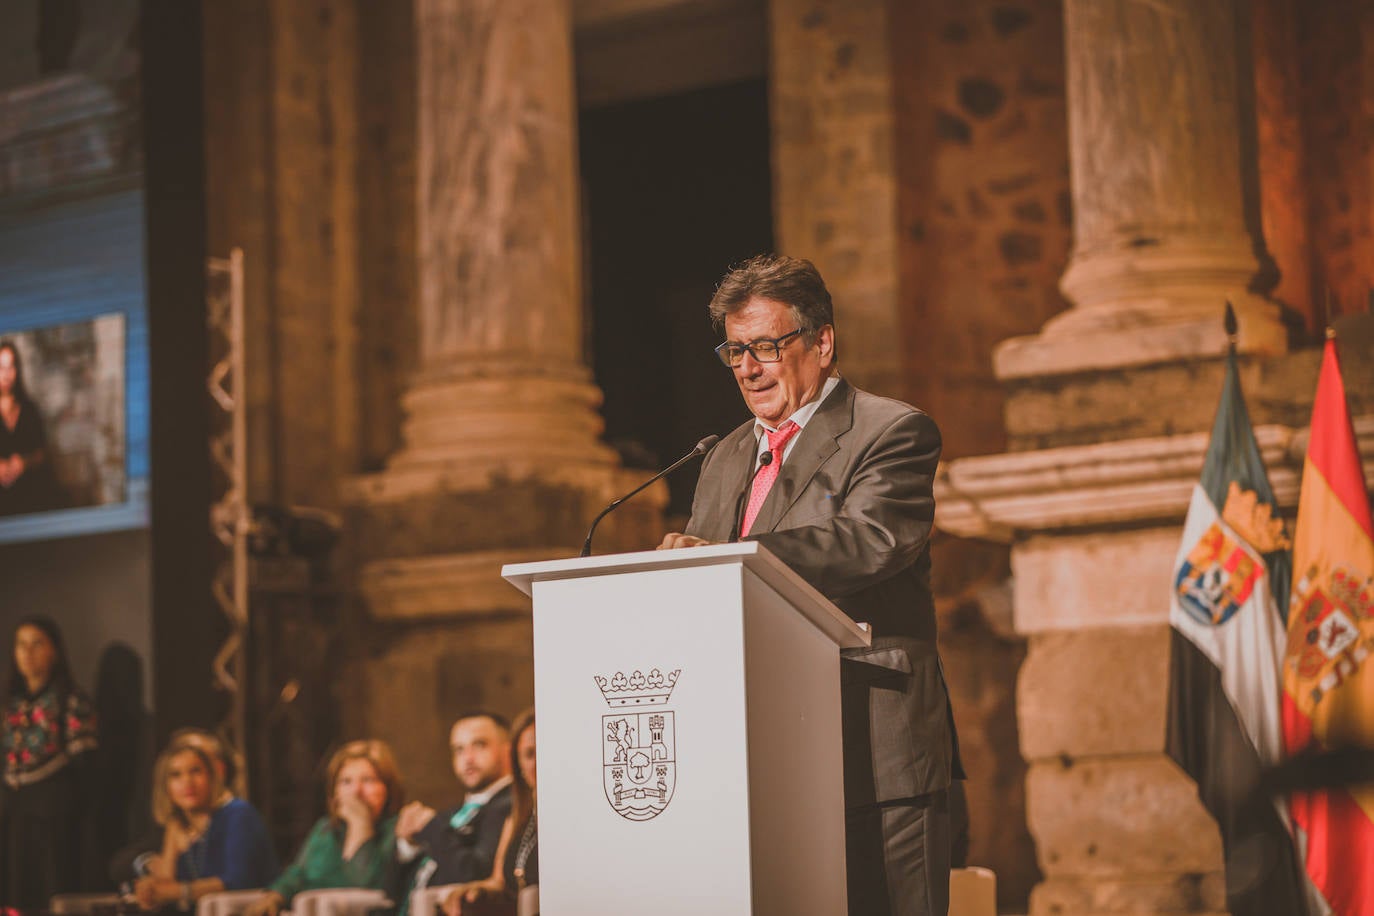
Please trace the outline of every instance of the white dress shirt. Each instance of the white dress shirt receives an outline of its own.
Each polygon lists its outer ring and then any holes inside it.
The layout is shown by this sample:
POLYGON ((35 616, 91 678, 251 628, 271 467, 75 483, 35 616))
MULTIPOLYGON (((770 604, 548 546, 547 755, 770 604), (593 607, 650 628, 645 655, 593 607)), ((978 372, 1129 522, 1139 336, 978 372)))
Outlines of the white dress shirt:
MULTIPOLYGON (((840 382, 840 376, 836 374, 826 379, 818 396, 814 399, 801 407, 788 419, 802 429, 814 415, 824 400, 830 395, 840 382)), ((765 433, 778 431, 756 417, 754 433, 758 442, 757 457, 770 450, 765 433)), ((782 462, 786 460, 799 438, 799 433, 793 435, 786 444, 782 457, 782 462)), ((758 465, 756 456, 756 470, 758 465)))

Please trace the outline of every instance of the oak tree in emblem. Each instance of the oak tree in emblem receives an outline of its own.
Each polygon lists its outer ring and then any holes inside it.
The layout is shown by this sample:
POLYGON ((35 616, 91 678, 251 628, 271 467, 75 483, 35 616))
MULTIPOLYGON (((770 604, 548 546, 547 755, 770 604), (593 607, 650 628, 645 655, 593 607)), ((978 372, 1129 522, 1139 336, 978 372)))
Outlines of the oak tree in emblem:
POLYGON ((642 821, 652 819, 665 810, 672 797, 676 780, 676 746, 673 711, 663 708, 670 698, 681 669, 665 674, 660 668, 652 668, 647 676, 638 668, 627 677, 622 671, 610 677, 595 676, 594 680, 608 705, 617 712, 602 717, 603 785, 611 809, 627 820, 642 821), (634 707, 652 707, 642 711, 634 707))

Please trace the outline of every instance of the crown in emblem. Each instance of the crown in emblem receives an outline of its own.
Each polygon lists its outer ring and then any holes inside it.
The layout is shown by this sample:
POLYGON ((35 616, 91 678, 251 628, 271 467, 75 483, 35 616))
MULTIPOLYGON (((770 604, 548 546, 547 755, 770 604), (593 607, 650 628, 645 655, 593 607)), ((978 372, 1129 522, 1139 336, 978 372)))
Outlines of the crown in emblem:
POLYGON ((679 675, 680 668, 665 674, 659 669, 654 667, 647 675, 636 669, 629 676, 619 671, 609 678, 598 675, 594 678, 608 705, 612 707, 645 706, 663 705, 668 702, 679 675))
POLYGON ((1273 508, 1268 504, 1260 501, 1256 492, 1252 490, 1245 490, 1235 481, 1231 481, 1222 511, 1222 517, 1226 524, 1259 553, 1268 553, 1291 548, 1291 543, 1286 532, 1283 518, 1272 518, 1273 508))
POLYGON ((1366 578, 1345 566, 1338 566, 1333 571, 1329 579, 1332 596, 1349 610, 1356 619, 1374 616, 1374 577, 1366 578))

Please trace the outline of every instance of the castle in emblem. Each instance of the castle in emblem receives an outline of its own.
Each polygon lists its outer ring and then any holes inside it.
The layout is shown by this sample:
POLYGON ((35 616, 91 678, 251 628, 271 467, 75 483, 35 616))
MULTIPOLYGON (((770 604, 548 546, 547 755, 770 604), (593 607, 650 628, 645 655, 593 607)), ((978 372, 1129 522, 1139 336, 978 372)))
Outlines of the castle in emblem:
POLYGON ((646 821, 659 815, 671 800, 676 780, 675 718, 673 712, 664 708, 670 699, 681 669, 664 674, 658 667, 645 674, 638 669, 627 675, 620 671, 609 677, 595 676, 595 681, 612 713, 601 717, 603 757, 603 785, 607 800, 616 813, 630 821, 646 821))

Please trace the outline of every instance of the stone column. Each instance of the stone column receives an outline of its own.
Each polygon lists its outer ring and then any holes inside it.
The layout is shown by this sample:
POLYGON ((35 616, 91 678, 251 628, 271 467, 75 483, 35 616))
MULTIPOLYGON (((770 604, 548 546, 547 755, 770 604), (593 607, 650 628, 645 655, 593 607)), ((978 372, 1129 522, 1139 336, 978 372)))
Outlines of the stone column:
POLYGON ((1030 914, 1219 914, 1227 908, 1220 834, 1189 779, 1164 752, 1168 702, 1170 574, 1190 491, 1198 480, 1220 388, 1224 302, 1229 299, 1239 314, 1242 350, 1269 360, 1246 359, 1246 384, 1272 481, 1286 503, 1295 496, 1298 430, 1275 419, 1301 415, 1296 392, 1307 392, 1312 360, 1286 352, 1287 336, 1277 307, 1250 290, 1260 271, 1250 155, 1242 140, 1255 128, 1238 83, 1238 0, 1065 0, 1065 18, 1074 250, 1060 286, 1073 305, 1032 335, 999 346, 993 364, 1008 393, 1005 421, 1010 453, 952 461, 937 490, 938 524, 947 532, 1012 544, 1014 626, 1030 643, 1016 688, 1021 753, 1028 763, 1027 819, 1045 879, 1031 893, 1030 914))
POLYGON ((600 393, 591 383, 584 352, 570 9, 566 0, 417 0, 418 112, 418 207, 420 370, 406 399, 405 446, 392 463, 397 470, 448 465, 508 469, 560 461, 608 465, 612 453, 598 442, 600 393))
POLYGON ((1190 356, 1214 356, 1225 344, 1220 316, 1227 298, 1237 307, 1242 351, 1268 354, 1284 352, 1287 338, 1276 306, 1248 290, 1260 268, 1246 215, 1245 162, 1254 150, 1242 150, 1251 111, 1242 116, 1242 94, 1238 90, 1236 0, 1166 0, 1142 4, 1131 0, 1067 0, 1065 8, 1075 249, 1060 287, 1076 307, 1051 321, 1036 336, 1007 341, 995 356, 998 375, 1005 379, 1157 362, 1190 356))
MULTIPOLYGON (((1018 681, 1017 709, 1022 754, 1030 765, 1027 780, 1028 821, 1045 879, 1031 894, 1030 916, 1133 914, 1220 914, 1227 910, 1220 831, 1197 797, 1195 784, 1164 754, 1169 688, 1169 593, 1187 505, 1205 458, 1210 433, 1200 432, 962 459, 952 463, 936 485, 937 524, 945 533, 1012 543, 1014 621, 1031 644, 1018 681)), ((1307 434, 1303 428, 1265 422, 1254 430, 1277 498, 1286 511, 1295 509, 1307 434)), ((1251 404, 1286 404, 1281 413, 1300 414, 1315 387, 1318 351, 1310 350, 1272 360, 1267 378, 1249 390, 1251 404)), ((1364 413, 1353 421, 1367 474, 1374 471, 1374 414, 1364 413)), ((1358 412, 1374 403, 1374 371, 1351 372, 1352 406, 1358 412)))
MULTIPOLYGON (((450 798, 455 784, 443 749, 447 723, 462 709, 487 708, 510 715, 533 702, 528 602, 498 575, 503 563, 576 555, 588 523, 602 505, 644 477, 620 468, 614 452, 601 442, 600 395, 585 361, 570 0, 413 0, 417 86, 415 95, 417 366, 403 399, 402 443, 381 472, 351 482, 349 530, 360 594, 373 623, 371 654, 361 664, 351 728, 390 740, 407 764, 408 787, 420 798, 450 798)), ((661 536, 662 487, 638 497, 601 526, 598 551, 652 548, 661 536)))

